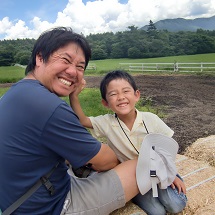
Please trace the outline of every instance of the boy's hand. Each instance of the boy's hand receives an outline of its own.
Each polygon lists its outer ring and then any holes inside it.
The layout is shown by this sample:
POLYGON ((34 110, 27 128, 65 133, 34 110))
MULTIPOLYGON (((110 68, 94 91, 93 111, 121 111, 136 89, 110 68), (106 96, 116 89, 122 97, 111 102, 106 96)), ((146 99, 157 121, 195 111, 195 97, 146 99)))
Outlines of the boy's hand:
POLYGON ((171 183, 171 187, 174 189, 177 187, 179 195, 181 191, 182 192, 185 194, 186 194, 186 188, 184 183, 180 178, 176 176, 176 177, 172 184, 171 183))
POLYGON ((81 91, 85 88, 86 84, 86 83, 85 79, 82 79, 75 90, 70 94, 70 97, 77 96, 79 95, 81 91))
POLYGON ((81 91, 85 88, 86 84, 86 80, 84 79, 83 78, 81 82, 82 88, 81 86, 81 91))

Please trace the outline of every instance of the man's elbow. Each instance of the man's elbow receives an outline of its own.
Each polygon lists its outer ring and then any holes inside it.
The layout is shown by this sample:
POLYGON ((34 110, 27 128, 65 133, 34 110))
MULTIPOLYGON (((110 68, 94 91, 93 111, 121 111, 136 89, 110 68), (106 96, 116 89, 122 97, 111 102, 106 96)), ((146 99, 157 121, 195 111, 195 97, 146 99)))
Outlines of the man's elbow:
POLYGON ((116 155, 112 149, 107 145, 106 144, 102 144, 102 146, 98 154, 93 158, 91 163, 92 163, 94 169, 98 171, 105 171, 114 168, 117 164, 118 166, 119 162, 116 155))

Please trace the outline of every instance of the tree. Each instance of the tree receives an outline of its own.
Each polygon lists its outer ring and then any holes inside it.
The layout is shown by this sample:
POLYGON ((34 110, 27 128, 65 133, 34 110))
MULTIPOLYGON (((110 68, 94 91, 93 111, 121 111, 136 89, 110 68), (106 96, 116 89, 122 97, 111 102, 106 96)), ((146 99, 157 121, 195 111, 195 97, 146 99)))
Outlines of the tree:
POLYGON ((157 29, 154 23, 150 20, 149 23, 147 30, 147 32, 153 32, 157 31, 157 29))
POLYGON ((141 58, 141 51, 136 47, 131 47, 133 48, 129 48, 128 51, 128 57, 131 58, 135 59, 136 58, 141 58))
POLYGON ((30 58, 31 52, 27 50, 22 50, 18 52, 17 52, 14 57, 14 63, 17 63, 23 65, 27 65, 30 58))
POLYGON ((107 55, 105 51, 100 47, 99 46, 95 47, 92 51, 92 60, 97 60, 106 59, 107 55))
POLYGON ((114 58, 123 58, 124 54, 121 43, 116 43, 112 45, 112 50, 111 57, 114 58))
POLYGON ((4 50, 0 50, 0 66, 11 66, 13 63, 13 53, 10 51, 3 49, 4 50))
POLYGON ((134 25, 126 27, 131 31, 137 31, 138 27, 136 27, 134 25))

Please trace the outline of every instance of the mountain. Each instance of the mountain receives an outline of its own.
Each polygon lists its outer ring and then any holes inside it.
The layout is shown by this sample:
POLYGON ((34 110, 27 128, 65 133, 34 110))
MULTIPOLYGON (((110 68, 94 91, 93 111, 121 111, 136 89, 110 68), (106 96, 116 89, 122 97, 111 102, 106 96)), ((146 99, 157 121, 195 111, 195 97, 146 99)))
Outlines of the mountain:
MULTIPOLYGON (((209 18, 205 18, 187 19, 180 18, 172 19, 167 19, 156 22, 154 24, 158 30, 168 30, 169 32, 186 31, 196 31, 197 29, 210 30, 215 30, 215 16, 213 16, 209 18)), ((144 30, 147 30, 148 26, 148 25, 145 26, 140 29, 144 30)))

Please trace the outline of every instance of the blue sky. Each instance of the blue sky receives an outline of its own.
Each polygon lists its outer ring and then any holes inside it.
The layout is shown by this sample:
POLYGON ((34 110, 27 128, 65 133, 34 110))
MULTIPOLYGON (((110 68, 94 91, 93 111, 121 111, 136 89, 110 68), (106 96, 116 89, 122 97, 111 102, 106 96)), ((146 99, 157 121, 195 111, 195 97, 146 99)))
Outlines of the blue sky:
MULTIPOLYGON (((68 2, 68 0, 0 0, 0 6, 1 4, 0 11, 0 20, 4 18, 5 16, 9 16, 12 20, 20 19, 25 20, 30 20, 35 16, 41 17, 41 18, 50 22, 54 22, 57 17, 57 13, 65 8, 68 2)), ((87 1, 89 0, 83 0, 82 2, 86 5, 87 2, 95 2, 95 0, 87 1)), ((127 0, 119 0, 120 3, 124 4, 128 2, 127 0)))
POLYGON ((72 27, 75 31, 79 33, 81 32, 86 35, 90 33, 114 32, 126 30, 128 26, 134 25, 137 27, 141 27, 148 24, 150 19, 154 22, 164 19, 171 18, 184 18, 191 19, 203 17, 210 17, 215 15, 215 0, 149 0, 151 1, 143 0, 65 0, 0 0, 0 39, 34 38, 37 38, 41 32, 55 26, 63 25, 72 27))
POLYGON ((20 19, 24 20, 29 21, 35 16, 41 17, 43 19, 52 22, 57 18, 57 15, 58 11, 62 11, 66 6, 68 2, 68 0, 0 0, 0 6, 1 4, 0 11, 0 20, 7 16, 12 20, 20 19))

